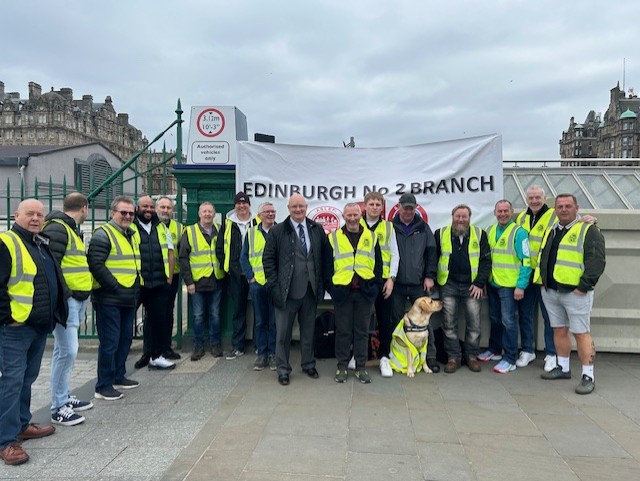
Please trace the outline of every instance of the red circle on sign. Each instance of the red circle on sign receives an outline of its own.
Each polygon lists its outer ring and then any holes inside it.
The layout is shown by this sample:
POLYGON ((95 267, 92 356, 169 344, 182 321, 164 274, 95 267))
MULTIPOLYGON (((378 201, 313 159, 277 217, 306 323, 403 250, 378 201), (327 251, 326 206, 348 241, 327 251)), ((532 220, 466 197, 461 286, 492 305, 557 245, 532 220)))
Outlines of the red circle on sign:
MULTIPOLYGON (((428 223, 428 215, 425 209, 419 204, 416 207, 416 212, 422 219, 425 223, 428 223)), ((391 222, 400 209, 400 204, 395 204, 389 212, 387 219, 391 222)))
POLYGON ((198 130, 203 136, 212 138, 222 133, 225 127, 225 118, 220 110, 212 108, 210 108, 203 111, 199 114, 196 122, 196 126, 198 130))

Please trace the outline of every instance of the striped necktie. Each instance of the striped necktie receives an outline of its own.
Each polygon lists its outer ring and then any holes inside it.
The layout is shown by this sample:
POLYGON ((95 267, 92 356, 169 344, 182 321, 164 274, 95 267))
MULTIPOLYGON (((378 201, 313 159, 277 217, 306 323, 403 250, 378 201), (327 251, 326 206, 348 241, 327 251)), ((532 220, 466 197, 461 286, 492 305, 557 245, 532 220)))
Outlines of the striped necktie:
POLYGON ((306 238, 304 230, 302 226, 302 224, 298 224, 298 231, 303 252, 306 254, 308 251, 307 247, 306 238))

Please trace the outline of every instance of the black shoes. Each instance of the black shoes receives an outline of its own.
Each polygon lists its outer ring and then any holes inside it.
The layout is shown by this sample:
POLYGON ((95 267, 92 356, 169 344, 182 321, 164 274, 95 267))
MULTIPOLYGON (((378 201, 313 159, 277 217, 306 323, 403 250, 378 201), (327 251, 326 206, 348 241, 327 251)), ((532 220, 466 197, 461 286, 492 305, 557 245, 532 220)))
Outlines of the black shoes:
POLYGON ((181 359, 181 355, 173 350, 174 349, 169 348, 167 351, 162 354, 162 356, 166 359, 173 360, 177 360, 181 359))
POLYGON ((289 385, 289 375, 287 374, 280 374, 282 375, 278 375, 278 382, 279 384, 284 386, 289 385))
POLYGON ((138 361, 135 362, 134 366, 136 369, 140 369, 148 365, 150 360, 150 355, 147 354, 143 354, 138 361))
POLYGON ((319 378, 319 374, 315 367, 313 368, 311 368, 303 370, 310 378, 315 379, 319 378))
POLYGON ((434 373, 439 373, 441 368, 440 367, 439 363, 434 359, 427 359, 427 365, 430 370, 434 373))

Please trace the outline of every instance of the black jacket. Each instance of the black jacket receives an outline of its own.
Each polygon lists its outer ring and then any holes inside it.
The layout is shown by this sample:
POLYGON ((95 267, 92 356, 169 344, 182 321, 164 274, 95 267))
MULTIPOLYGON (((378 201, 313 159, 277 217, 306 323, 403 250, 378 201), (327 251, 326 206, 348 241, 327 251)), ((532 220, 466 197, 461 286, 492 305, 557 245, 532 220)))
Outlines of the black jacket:
MULTIPOLYGON (((87 254, 90 271, 100 285, 100 287, 92 291, 92 302, 102 304, 136 308, 138 305, 140 283, 139 276, 133 286, 127 288, 121 285, 107 268, 104 264, 108 257, 111 249, 111 243, 109 238, 104 229, 99 228, 94 231, 88 250, 87 254)), ((130 242, 134 232, 130 227, 125 233, 130 242)), ((112 221, 109 223, 117 229, 122 230, 112 221)))
MULTIPOLYGON (((31 233, 15 223, 11 230, 19 235, 25 245, 37 267, 37 273, 34 279, 34 291, 32 311, 26 321, 27 325, 44 332, 51 332, 57 323, 66 326, 66 321, 68 314, 67 300, 70 294, 63 279, 59 265, 48 248, 49 238, 42 234, 38 234, 37 238, 31 233), (57 296, 53 301, 50 295, 51 290, 47 276, 44 263, 40 249, 45 251, 45 255, 49 256, 51 265, 56 272, 57 296), (52 305, 56 306, 52 312, 52 305)), ((0 324, 9 324, 15 321, 11 318, 10 301, 8 288, 13 260, 4 242, 0 242, 0 324)))
MULTIPOLYGON (((48 222, 41 231, 48 236, 50 240, 49 244, 49 248, 56 261, 60 264, 65 254, 68 242, 68 234, 66 229, 58 222, 48 222)), ((77 225, 75 220, 63 212, 57 210, 53 210, 46 216, 45 221, 50 221, 57 219, 64 222, 83 239, 83 234, 77 225)), ((91 291, 83 291, 71 290, 71 296, 75 299, 81 301, 89 298, 91 291)))
MULTIPOLYGON (((275 225, 269 232, 263 256, 263 262, 266 278, 266 284, 271 294, 275 307, 284 308, 292 279, 297 235, 294 230, 289 217, 283 222, 275 225)), ((329 290, 331 283, 332 259, 332 249, 322 226, 306 217, 307 227, 314 256, 316 279, 315 291, 318 303, 324 299, 325 290, 329 290)))
POLYGON ((395 216, 392 222, 395 230, 400 259, 397 277, 397 284, 414 285, 422 285, 425 278, 436 280, 437 268, 437 258, 435 238, 428 224, 425 223, 419 215, 415 214, 413 223, 405 236, 403 225, 399 218, 399 214, 395 216))
POLYGON ((153 288, 167 286, 167 276, 166 276, 158 232, 158 228, 162 229, 167 228, 159 220, 155 213, 150 221, 152 226, 150 234, 141 226, 140 219, 136 216, 134 222, 138 230, 140 241, 141 269, 141 275, 144 281, 144 288, 153 288))
MULTIPOLYGON (((379 244, 376 243, 375 250, 375 255, 374 278, 367 280, 360 278, 359 281, 360 291, 365 299, 372 303, 376 300, 382 286, 382 257, 379 244)), ((351 290, 351 285, 336 285, 332 282, 329 291, 335 305, 339 305, 346 300, 351 290)), ((329 279, 332 278, 334 273, 334 266, 332 261, 329 279)), ((346 230, 346 226, 341 228, 346 230)))
MULTIPOLYGON (((452 252, 449 261, 449 273, 448 280, 464 284, 471 284, 471 270, 468 251, 469 235, 465 236, 461 245, 451 231, 452 252)), ((480 288, 484 288, 491 273, 491 252, 486 232, 481 229, 480 248, 478 270, 476 278, 472 284, 480 288)), ((441 256, 441 246, 440 237, 442 228, 436 230, 435 234, 437 258, 441 256)))

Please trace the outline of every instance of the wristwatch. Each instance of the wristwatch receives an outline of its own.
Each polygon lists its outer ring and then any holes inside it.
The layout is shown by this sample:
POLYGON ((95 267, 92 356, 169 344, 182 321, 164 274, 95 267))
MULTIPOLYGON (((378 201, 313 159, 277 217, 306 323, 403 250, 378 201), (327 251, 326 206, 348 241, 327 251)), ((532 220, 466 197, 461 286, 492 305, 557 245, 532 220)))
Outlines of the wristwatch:
POLYGON ((391 281, 395 283, 396 281, 396 276, 391 276, 390 275, 389 279, 393 280, 391 281))

